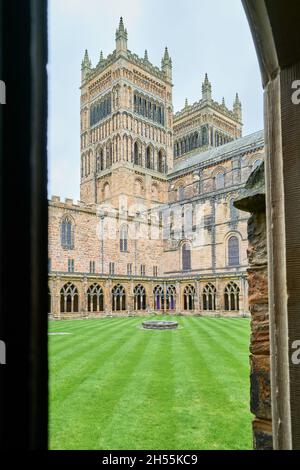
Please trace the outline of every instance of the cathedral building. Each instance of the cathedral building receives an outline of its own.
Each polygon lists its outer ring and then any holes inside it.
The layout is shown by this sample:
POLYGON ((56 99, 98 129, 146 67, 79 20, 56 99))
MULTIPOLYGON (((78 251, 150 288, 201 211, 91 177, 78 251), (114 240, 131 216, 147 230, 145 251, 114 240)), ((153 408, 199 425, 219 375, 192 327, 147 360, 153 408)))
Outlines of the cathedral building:
POLYGON ((233 201, 244 185, 250 173, 264 158, 263 131, 242 138, 242 106, 237 94, 232 109, 213 100, 211 84, 206 74, 203 82, 201 99, 190 106, 186 100, 184 109, 174 114, 172 100, 172 60, 166 47, 163 55, 160 68, 150 63, 147 50, 142 59, 127 48, 127 32, 121 19, 116 34, 116 49, 105 58, 101 51, 98 64, 93 68, 87 50, 82 61, 80 119, 81 124, 80 157, 80 201, 75 203, 71 198, 62 202, 58 196, 53 196, 49 203, 49 313, 52 318, 82 317, 110 315, 181 314, 208 315, 247 315, 247 215, 234 208, 233 201))

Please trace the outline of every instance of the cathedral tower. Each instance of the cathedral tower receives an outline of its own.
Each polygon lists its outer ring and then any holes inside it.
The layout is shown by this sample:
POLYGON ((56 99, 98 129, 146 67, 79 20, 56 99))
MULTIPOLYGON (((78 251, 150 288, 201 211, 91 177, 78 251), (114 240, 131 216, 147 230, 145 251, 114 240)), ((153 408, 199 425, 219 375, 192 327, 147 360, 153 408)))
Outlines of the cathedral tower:
POLYGON ((172 62, 166 47, 160 68, 152 65, 148 58, 148 51, 142 59, 127 48, 127 31, 121 18, 116 34, 116 49, 105 58, 101 50, 99 63, 93 68, 86 50, 82 64, 81 107, 81 200, 87 203, 107 203, 118 209, 120 196, 125 195, 132 203, 141 202, 149 208, 151 204, 165 202, 167 198, 166 172, 173 167, 173 117, 172 94, 172 62))

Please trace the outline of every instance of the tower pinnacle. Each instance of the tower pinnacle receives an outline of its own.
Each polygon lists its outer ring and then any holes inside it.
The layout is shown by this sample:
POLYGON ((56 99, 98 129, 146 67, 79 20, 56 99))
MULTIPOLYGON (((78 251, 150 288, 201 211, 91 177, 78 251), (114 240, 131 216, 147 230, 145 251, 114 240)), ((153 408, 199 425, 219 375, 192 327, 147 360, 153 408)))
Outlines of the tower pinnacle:
POLYGON ((90 60, 87 49, 85 51, 84 57, 82 61, 81 68, 81 75, 82 81, 85 80, 86 77, 90 70, 91 70, 92 66, 91 60, 90 60))
POLYGON ((117 54, 126 54, 127 52, 127 32, 126 28, 124 28, 123 18, 121 16, 118 29, 116 31, 116 37, 115 35, 116 43, 116 50, 117 54))
POLYGON ((233 105, 233 111, 239 121, 242 121, 242 108, 241 101, 240 101, 238 93, 236 93, 235 99, 233 105))
POLYGON ((164 55, 161 62, 161 68, 164 73, 165 73, 166 77, 170 80, 172 79, 172 61, 168 51, 168 49, 169 48, 165 47, 164 55))
POLYGON ((206 72, 204 81, 202 84, 202 99, 210 101, 212 97, 211 94, 212 87, 211 86, 211 82, 209 81, 207 73, 206 72))

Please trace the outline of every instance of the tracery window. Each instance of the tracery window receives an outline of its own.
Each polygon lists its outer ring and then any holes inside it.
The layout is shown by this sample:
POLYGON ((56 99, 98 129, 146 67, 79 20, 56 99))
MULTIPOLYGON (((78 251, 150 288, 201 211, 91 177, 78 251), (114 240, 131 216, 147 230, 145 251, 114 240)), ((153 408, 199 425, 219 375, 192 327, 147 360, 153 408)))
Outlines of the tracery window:
POLYGON ((189 284, 184 289, 184 310, 194 310, 195 308, 195 287, 189 284))
POLYGON ((126 309, 126 296, 125 289, 122 285, 118 284, 112 288, 112 310, 115 311, 121 311, 126 309))
POLYGON ((168 287, 167 285, 166 296, 166 309, 169 310, 173 310, 175 309, 176 301, 176 290, 175 286, 171 285, 169 285, 168 287))
POLYGON ((79 302, 78 291, 76 286, 70 282, 69 282, 63 286, 60 291, 60 309, 62 313, 71 312, 78 312, 79 310, 79 302))
POLYGON ((134 289, 134 310, 145 310, 146 308, 146 292, 144 287, 140 284, 138 284, 134 289))
POLYGON ((228 265, 231 266, 238 266, 239 264, 239 241, 237 236, 231 236, 228 240, 228 265))
POLYGON ((61 246, 65 249, 73 249, 74 247, 74 241, 73 224, 71 218, 68 216, 64 216, 61 222, 60 233, 61 231, 61 246))
POLYGON ((153 292, 154 296, 154 308, 157 310, 163 310, 164 308, 164 291, 162 286, 158 285, 154 288, 153 292))
POLYGON ((239 296, 240 290, 236 283, 232 281, 230 282, 229 282, 225 288, 224 293, 224 306, 226 311, 235 311, 239 310, 239 296))
POLYGON ((213 311, 211 310, 216 310, 216 287, 211 283, 209 283, 204 287, 203 292, 203 310, 208 310, 213 311))
POLYGON ((95 283, 90 286, 89 287, 87 291, 87 307, 89 312, 99 312, 104 310, 103 305, 103 290, 102 288, 99 284, 95 283))

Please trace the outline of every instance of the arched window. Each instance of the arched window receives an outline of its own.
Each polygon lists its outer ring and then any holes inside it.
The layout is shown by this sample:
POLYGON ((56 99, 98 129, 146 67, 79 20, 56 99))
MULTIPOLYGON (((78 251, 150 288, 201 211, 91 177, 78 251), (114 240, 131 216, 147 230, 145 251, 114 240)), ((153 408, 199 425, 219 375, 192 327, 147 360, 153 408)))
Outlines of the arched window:
POLYGON ((223 172, 219 172, 215 177, 215 190, 222 189, 225 187, 225 176, 223 172))
POLYGON ((202 145, 207 145, 208 143, 208 134, 207 129, 208 128, 204 127, 202 129, 202 145))
POLYGON ((239 264, 239 242, 238 237, 234 236, 231 236, 228 240, 228 265, 231 266, 238 266, 239 264))
POLYGON ((88 311, 91 312, 96 312, 103 311, 103 290, 99 284, 95 283, 88 288, 87 293, 87 303, 88 311))
POLYGON ((158 153, 158 171, 162 173, 166 172, 165 171, 164 156, 162 151, 161 149, 158 153))
POLYGON ((126 298, 125 289, 122 285, 118 284, 112 288, 112 310, 114 311, 118 311, 125 310, 126 308, 126 298))
POLYGON ((104 169, 104 158, 103 149, 99 149, 98 152, 97 156, 96 163, 97 172, 103 171, 104 169))
POLYGON ((210 283, 209 283, 204 287, 203 292, 203 310, 216 310, 216 289, 214 285, 210 283))
POLYGON ((138 142, 135 142, 134 145, 134 164, 139 165, 141 165, 141 157, 140 150, 138 142))
POLYGON ((140 284, 138 284, 134 289, 134 310, 145 310, 146 308, 146 292, 144 287, 140 284))
POLYGON ((195 308, 195 287, 190 284, 186 286, 184 290, 184 310, 194 310, 195 308))
POLYGON ((154 288, 153 292, 154 296, 154 308, 157 310, 163 310, 164 308, 164 291, 162 286, 158 285, 154 288))
POLYGON ((169 285, 168 287, 167 285, 166 296, 166 309, 169 310, 173 310, 175 309, 176 301, 176 290, 175 286, 171 285, 169 285))
POLYGON ((61 246, 66 249, 73 249, 74 245, 73 226, 71 218, 68 216, 64 216, 61 222, 61 246))
POLYGON ((109 142, 106 146, 106 168, 110 168, 112 164, 112 144, 110 143, 109 142))
POLYGON ((146 168, 151 169, 153 168, 152 159, 152 153, 151 148, 152 147, 148 146, 146 152, 146 168))
POLYGON ((190 246, 188 243, 184 243, 182 246, 182 269, 183 271, 187 271, 191 269, 191 253, 190 246))
POLYGON ((70 282, 69 282, 63 286, 60 292, 60 301, 61 309, 60 309, 62 313, 71 312, 79 312, 78 291, 76 286, 70 282))
POLYGON ((224 293, 224 306, 226 311, 235 311, 239 310, 239 294, 240 290, 239 288, 235 282, 231 281, 232 282, 229 282, 225 288, 224 293))
POLYGON ((126 252, 128 248, 128 235, 127 228, 126 226, 122 226, 120 230, 120 252, 126 252))

